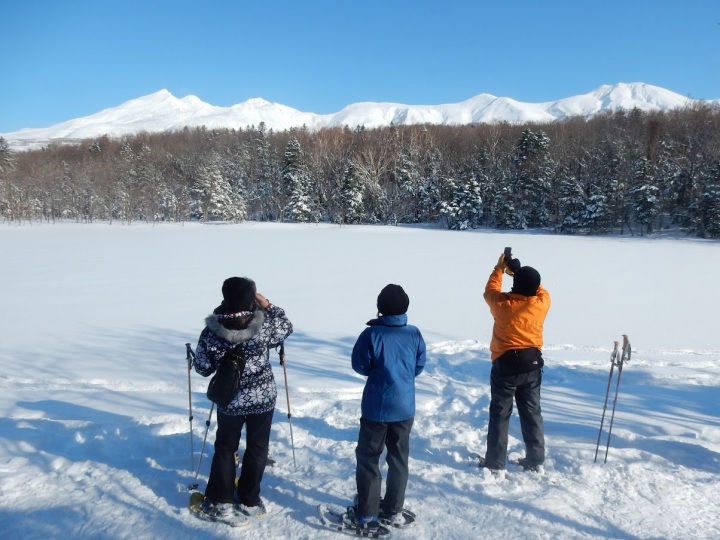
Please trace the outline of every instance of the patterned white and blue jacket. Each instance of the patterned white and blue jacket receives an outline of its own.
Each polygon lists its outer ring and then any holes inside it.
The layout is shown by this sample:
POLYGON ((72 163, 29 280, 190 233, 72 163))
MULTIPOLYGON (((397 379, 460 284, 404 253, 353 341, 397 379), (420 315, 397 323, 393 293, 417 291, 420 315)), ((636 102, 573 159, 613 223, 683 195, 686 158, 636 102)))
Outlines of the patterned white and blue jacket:
POLYGON ((269 357, 269 349, 276 347, 292 333, 293 328, 283 309, 271 304, 265 311, 258 309, 253 312, 247 312, 236 314, 223 314, 220 308, 205 319, 206 326, 200 335, 193 364, 196 372, 205 377, 215 373, 228 349, 235 348, 246 358, 246 365, 242 375, 240 387, 236 395, 226 407, 217 407, 220 412, 232 416, 262 414, 274 409, 277 396, 277 389, 269 357), (239 329, 237 322, 238 316, 248 319, 239 329))

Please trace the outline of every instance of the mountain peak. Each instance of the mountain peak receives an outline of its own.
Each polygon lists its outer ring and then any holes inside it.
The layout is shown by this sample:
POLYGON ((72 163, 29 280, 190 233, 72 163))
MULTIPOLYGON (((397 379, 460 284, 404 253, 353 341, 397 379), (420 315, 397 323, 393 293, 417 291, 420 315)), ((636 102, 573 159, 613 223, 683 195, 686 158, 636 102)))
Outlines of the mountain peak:
MULTIPOLYGON (((524 103, 508 97, 499 97, 483 93, 459 103, 435 105, 410 105, 368 102, 350 104, 337 113, 322 115, 304 112, 257 97, 229 107, 212 106, 192 94, 179 99, 166 89, 134 99, 92 115, 54 125, 47 128, 25 129, 11 133, 1 134, 13 149, 37 148, 52 142, 73 142, 97 137, 104 134, 119 137, 144 131, 155 132, 181 129, 185 127, 242 128, 263 123, 270 129, 281 130, 304 126, 313 129, 334 126, 362 126, 373 128, 393 125, 436 124, 456 125, 505 122, 516 124, 532 122, 551 122, 573 117, 589 117, 607 111, 626 109, 657 110, 661 111, 679 108, 698 101, 680 95, 665 89, 640 82, 626 83, 621 82, 613 85, 602 85, 589 93, 544 103, 524 103)), ((719 99, 707 103, 719 103, 719 99)))

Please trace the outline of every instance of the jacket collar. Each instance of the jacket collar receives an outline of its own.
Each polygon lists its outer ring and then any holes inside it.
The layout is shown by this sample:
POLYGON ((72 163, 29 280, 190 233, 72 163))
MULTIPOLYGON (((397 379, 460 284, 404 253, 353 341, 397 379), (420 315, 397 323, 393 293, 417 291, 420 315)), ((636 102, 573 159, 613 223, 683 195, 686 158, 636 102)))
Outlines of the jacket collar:
POLYGON ((206 317, 205 322, 208 328, 217 336, 227 341, 234 343, 240 343, 250 339, 259 333, 265 321, 265 312, 259 309, 254 312, 253 317, 248 326, 242 329, 230 329, 224 326, 220 321, 221 314, 213 314, 206 317))
POLYGON ((371 320, 366 323, 369 326, 379 326, 398 327, 407 326, 407 314, 401 314, 399 315, 384 315, 377 318, 371 320))

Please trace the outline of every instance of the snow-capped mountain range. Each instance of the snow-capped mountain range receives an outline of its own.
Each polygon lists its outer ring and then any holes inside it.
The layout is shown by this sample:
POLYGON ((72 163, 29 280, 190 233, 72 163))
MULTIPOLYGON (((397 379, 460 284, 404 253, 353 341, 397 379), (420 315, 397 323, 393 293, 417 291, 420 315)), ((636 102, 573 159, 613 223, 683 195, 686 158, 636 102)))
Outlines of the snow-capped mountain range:
MULTIPOLYGON (((299 111, 284 105, 256 98, 228 107, 213 106, 192 95, 179 99, 165 89, 124 103, 88 116, 56 124, 46 128, 29 128, 0 135, 15 150, 37 148, 52 142, 71 143, 106 135, 116 137, 138 133, 142 131, 157 132, 179 130, 185 127, 230 128, 244 128, 264 122, 266 127, 277 131, 304 126, 311 130, 335 126, 363 126, 371 128, 395 125, 429 124, 442 125, 507 122, 515 124, 534 122, 551 122, 572 117, 590 117, 602 112, 636 108, 645 111, 668 110, 684 107, 698 101, 661 88, 643 83, 620 83, 613 85, 604 85, 586 94, 543 103, 525 103, 510 98, 481 94, 459 103, 436 105, 407 105, 395 103, 364 102, 352 104, 335 113, 324 115, 299 111)), ((720 106, 720 98, 703 102, 720 106)))

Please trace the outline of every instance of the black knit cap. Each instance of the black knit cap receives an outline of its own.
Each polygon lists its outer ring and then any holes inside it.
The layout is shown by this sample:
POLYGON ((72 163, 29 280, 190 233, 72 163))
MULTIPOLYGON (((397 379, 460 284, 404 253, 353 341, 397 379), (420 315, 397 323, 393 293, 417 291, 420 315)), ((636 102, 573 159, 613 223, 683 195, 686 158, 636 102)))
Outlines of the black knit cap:
POLYGON ((382 289, 377 299, 377 308, 379 312, 384 315, 398 315, 406 313, 409 306, 409 298, 408 296, 400 285, 390 284, 382 289))
POLYGON ((223 306, 227 312, 231 313, 245 311, 252 311, 255 305, 256 295, 256 285, 254 281, 248 278, 240 277, 232 277, 225 280, 222 287, 223 301, 223 306))
POLYGON ((524 266, 514 272, 513 279, 513 286, 511 290, 514 293, 521 294, 527 296, 535 296, 538 288, 541 282, 541 277, 538 271, 529 266, 524 266))

